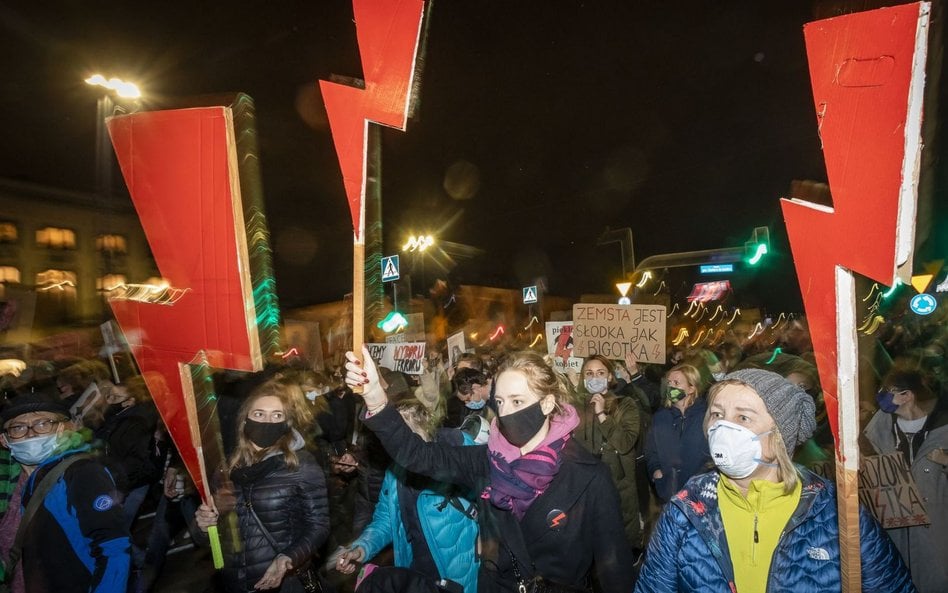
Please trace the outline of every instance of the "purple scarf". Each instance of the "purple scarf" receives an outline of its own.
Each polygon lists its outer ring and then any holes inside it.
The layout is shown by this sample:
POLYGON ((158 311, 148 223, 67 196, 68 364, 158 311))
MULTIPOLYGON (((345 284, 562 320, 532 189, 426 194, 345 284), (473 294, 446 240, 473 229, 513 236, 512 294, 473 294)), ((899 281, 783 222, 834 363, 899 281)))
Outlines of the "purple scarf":
POLYGON ((572 430, 579 424, 579 418, 573 406, 563 405, 564 412, 551 419, 549 434, 534 450, 522 455, 519 448, 509 443, 501 434, 495 418, 492 424, 488 445, 490 456, 490 485, 481 496, 488 499, 497 507, 512 512, 520 521, 529 507, 547 488, 558 472, 561 464, 560 453, 570 438, 572 430))

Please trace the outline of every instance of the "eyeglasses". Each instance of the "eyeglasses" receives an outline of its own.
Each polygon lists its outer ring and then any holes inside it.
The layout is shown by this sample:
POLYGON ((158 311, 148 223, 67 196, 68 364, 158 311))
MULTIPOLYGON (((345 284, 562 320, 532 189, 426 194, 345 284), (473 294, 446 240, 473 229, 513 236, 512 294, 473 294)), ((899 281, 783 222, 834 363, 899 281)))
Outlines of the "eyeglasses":
POLYGON ((13 438, 17 439, 22 438, 28 434, 31 429, 37 435, 44 435, 50 433, 54 427, 62 422, 61 420, 42 419, 30 424, 13 424, 5 428, 6 434, 13 438))

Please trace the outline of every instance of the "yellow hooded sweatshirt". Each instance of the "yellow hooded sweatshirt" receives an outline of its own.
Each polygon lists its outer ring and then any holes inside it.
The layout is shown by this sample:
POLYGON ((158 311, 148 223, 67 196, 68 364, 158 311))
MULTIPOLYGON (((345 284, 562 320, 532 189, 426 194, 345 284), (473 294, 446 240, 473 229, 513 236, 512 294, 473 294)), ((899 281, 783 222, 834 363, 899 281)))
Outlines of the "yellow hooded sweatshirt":
POLYGON ((750 484, 746 498, 728 477, 721 475, 717 489, 720 510, 735 577, 735 583, 738 593, 765 593, 772 557, 782 532, 799 503, 802 485, 798 479, 792 493, 785 493, 783 483, 776 483, 765 480, 753 480, 750 484))

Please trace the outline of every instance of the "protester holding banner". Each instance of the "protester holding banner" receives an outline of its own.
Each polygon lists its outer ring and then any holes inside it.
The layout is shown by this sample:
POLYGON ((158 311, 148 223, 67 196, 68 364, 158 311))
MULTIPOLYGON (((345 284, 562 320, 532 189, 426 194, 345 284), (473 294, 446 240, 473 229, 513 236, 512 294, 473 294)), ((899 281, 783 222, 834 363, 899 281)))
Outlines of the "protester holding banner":
POLYGON ((681 364, 674 367, 666 374, 662 408, 654 414, 651 428, 646 439, 645 454, 648 473, 655 486, 657 496, 662 503, 668 502, 690 478, 710 465, 710 455, 703 425, 706 408, 705 398, 701 396, 703 385, 699 371, 691 365, 681 364))
POLYGON ((367 409, 365 424, 375 432, 396 462, 410 471, 479 492, 477 515, 481 532, 481 570, 478 587, 483 591, 590 591, 593 566, 601 591, 627 593, 634 585, 630 548, 622 528, 618 495, 606 468, 570 437, 580 421, 574 408, 565 402, 566 388, 557 374, 534 352, 511 353, 496 372, 494 395, 498 412, 487 446, 455 447, 439 443, 428 443, 412 432, 386 397, 378 381, 378 371, 367 350, 363 349, 361 362, 349 351, 346 380, 351 387, 362 387, 367 409))
POLYGON ((942 593, 948 591, 948 481, 948 407, 937 399, 937 387, 931 375, 916 367, 907 367, 897 364, 884 378, 877 398, 880 408, 866 427, 865 434, 877 454, 901 453, 916 485, 931 525, 915 525, 890 529, 888 532, 909 568, 920 593, 942 593))
POLYGON ((574 432, 574 437, 588 450, 608 467, 619 494, 626 535, 633 550, 643 549, 640 511, 636 475, 636 459, 640 450, 640 437, 642 433, 642 415, 637 401, 628 397, 619 397, 612 391, 616 384, 613 362, 601 355, 593 355, 584 360, 582 371, 585 400, 579 426, 574 432))
MULTIPOLYGON (((315 554, 329 536, 329 514, 324 474, 311 455, 305 451, 303 438, 298 430, 301 416, 297 399, 289 386, 278 381, 270 381, 260 386, 246 399, 239 412, 237 447, 227 464, 228 477, 233 484, 238 541, 232 541, 225 551, 224 584, 229 593, 269 590, 298 593, 305 591, 305 584, 319 578, 315 570, 315 554)), ((202 504, 195 515, 199 529, 203 531, 218 523, 219 511, 231 511, 202 504)))
MULTIPOLYGON (((714 591, 766 591, 770 592, 837 591, 841 589, 840 554, 836 492, 834 484, 790 462, 795 447, 809 438, 815 427, 814 402, 807 393, 776 374, 765 370, 750 369, 733 372, 711 388, 705 422, 711 453, 718 470, 693 477, 665 508, 648 547, 647 556, 636 587, 638 593, 684 593, 714 591)), ((864 508, 859 511, 861 578, 863 592, 910 593, 915 591, 909 573, 885 532, 864 508)))

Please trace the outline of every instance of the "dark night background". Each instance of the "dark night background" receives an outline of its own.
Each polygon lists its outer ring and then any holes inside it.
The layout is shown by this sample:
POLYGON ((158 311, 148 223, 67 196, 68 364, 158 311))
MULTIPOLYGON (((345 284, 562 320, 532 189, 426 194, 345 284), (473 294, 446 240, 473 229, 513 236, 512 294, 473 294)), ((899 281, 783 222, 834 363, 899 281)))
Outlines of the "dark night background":
MULTIPOLYGON (((543 276, 551 294, 611 293, 620 273, 619 245, 595 246, 605 227, 633 229, 637 260, 653 254, 744 245, 753 227, 770 225, 775 253, 757 285, 767 284, 777 305, 800 310, 799 297, 778 202, 795 178, 826 181, 810 91, 802 24, 835 13, 823 3, 689 0, 683 2, 436 0, 432 6, 418 113, 405 132, 383 129, 383 198, 386 253, 394 253, 409 232, 435 232, 439 238, 483 249, 484 255, 460 260, 452 273, 457 282, 516 288, 543 276)), ((187 96, 234 91, 247 92, 256 102, 266 205, 273 238, 279 297, 286 307, 339 299, 351 286, 351 227, 341 176, 315 81, 335 75, 362 77, 350 1, 187 3, 57 1, 41 3, 3 3, 0 99, 5 135, 0 155, 0 176, 82 191, 94 191, 96 89, 82 82, 93 71, 138 82, 147 109, 187 96)))

